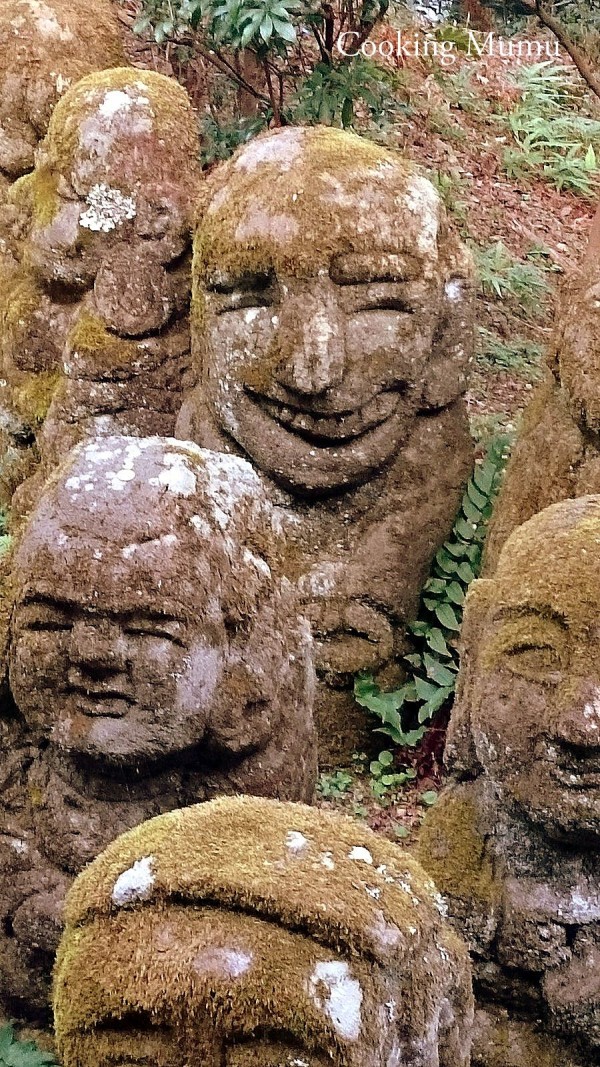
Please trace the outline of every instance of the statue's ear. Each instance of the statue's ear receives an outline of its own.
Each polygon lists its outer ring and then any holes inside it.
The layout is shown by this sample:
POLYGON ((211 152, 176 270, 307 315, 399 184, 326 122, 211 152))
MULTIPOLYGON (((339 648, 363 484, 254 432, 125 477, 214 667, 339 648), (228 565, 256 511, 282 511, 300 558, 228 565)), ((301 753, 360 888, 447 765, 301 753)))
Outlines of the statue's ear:
POLYGON ((482 769, 477 758, 471 727, 471 708, 478 669, 479 653, 489 612, 497 596, 496 588, 497 584, 493 579, 480 579, 471 586, 466 601, 460 642, 461 654, 455 701, 448 730, 445 752, 445 763, 450 773, 459 779, 472 778, 478 775, 482 769))

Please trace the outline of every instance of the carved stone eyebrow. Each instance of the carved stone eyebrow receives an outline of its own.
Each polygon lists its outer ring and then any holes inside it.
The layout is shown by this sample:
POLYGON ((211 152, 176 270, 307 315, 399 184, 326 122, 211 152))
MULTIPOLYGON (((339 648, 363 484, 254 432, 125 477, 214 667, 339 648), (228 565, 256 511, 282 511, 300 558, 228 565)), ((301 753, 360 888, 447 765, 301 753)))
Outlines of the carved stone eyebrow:
POLYGON ((394 253, 376 252, 374 253, 351 253, 334 257, 331 262, 329 271, 330 277, 335 283, 341 285, 364 284, 375 282, 393 282, 400 283, 416 280, 422 276, 422 267, 415 257, 394 253))

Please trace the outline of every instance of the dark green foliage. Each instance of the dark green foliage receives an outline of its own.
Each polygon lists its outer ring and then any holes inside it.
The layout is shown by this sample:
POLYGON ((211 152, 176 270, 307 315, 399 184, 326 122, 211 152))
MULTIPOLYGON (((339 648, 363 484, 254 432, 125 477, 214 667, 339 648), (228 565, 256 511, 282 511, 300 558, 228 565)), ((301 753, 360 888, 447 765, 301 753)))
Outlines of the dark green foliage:
POLYGON ((201 150, 201 162, 205 167, 228 159, 237 149, 266 128, 265 118, 261 115, 253 119, 239 119, 221 123, 211 116, 207 116, 200 122, 201 150))
POLYGON ((466 590, 479 573, 485 535, 507 456, 507 438, 498 436, 490 445, 484 459, 476 468, 468 483, 451 536, 436 554, 430 577, 423 588, 419 617, 409 628, 416 650, 404 659, 407 669, 407 680, 397 691, 383 692, 370 675, 359 675, 355 681, 354 694, 358 703, 369 710, 383 724, 375 730, 388 735, 397 745, 414 746, 419 742, 436 714, 452 700, 459 666, 457 639, 461 624, 466 590))
POLYGON ((48 1067, 57 1063, 52 1054, 41 1051, 35 1043, 31 1041, 23 1042, 18 1039, 11 1024, 0 1028, 0 1067, 48 1067))
POLYGON ((291 120, 314 124, 336 125, 345 128, 354 126, 356 118, 356 104, 372 118, 378 118, 395 109, 396 105, 389 76, 383 67, 359 56, 351 62, 335 67, 324 63, 318 64, 308 77, 301 83, 292 102, 291 120))

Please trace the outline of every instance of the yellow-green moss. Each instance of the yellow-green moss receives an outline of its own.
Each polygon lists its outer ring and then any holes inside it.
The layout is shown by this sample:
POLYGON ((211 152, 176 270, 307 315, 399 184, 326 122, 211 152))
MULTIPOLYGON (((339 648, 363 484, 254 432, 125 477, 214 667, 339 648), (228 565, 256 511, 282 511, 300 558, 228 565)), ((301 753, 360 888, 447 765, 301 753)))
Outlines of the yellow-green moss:
POLYGON ((42 297, 40 290, 33 277, 26 271, 21 270, 14 272, 0 298, 0 327, 2 334, 0 341, 2 350, 6 353, 14 351, 33 316, 40 308, 42 297))
POLYGON ((45 419, 57 387, 61 379, 60 371, 50 371, 37 374, 27 374, 22 384, 13 391, 13 403, 16 410, 25 423, 35 428, 41 426, 45 419))
MULTIPOLYGON (((327 269, 333 252, 372 254, 375 241, 372 215, 383 211, 398 218, 398 228, 393 237, 401 254, 409 210, 402 198, 411 195, 417 180, 424 182, 418 168, 404 158, 346 131, 320 127, 288 129, 252 142, 211 175, 202 191, 197 216, 195 255, 197 277, 225 272, 236 274, 271 270, 300 277, 313 275, 319 268, 327 269), (362 204, 364 217, 357 219, 362 204)), ((416 255, 415 240, 408 243, 407 262, 416 255)), ((415 215, 415 229, 428 223, 415 215)))
MULTIPOLYGON (((149 100, 149 114, 152 118, 153 136, 156 140, 168 144, 171 155, 172 172, 181 183, 188 176, 195 180, 200 172, 194 173, 193 162, 197 158, 199 149, 196 124, 189 97, 183 88, 174 80, 152 71, 118 67, 88 75, 66 92, 54 109, 44 144, 44 154, 54 171, 68 173, 76 156, 81 153, 80 143, 82 123, 97 112, 107 92, 124 91, 131 87, 149 100)), ((107 159, 115 150, 123 161, 124 180, 127 173, 127 146, 122 138, 116 138, 106 153, 107 159)), ((147 163, 149 167, 157 160, 149 153, 147 163)))
POLYGON ((410 1027, 421 1035, 441 998, 450 996, 466 1018, 472 1006, 466 948, 441 919, 438 892, 416 862, 397 846, 346 818, 307 807, 250 797, 224 798, 157 817, 118 838, 77 879, 66 902, 67 925, 57 957, 54 993, 55 1021, 59 1050, 65 1067, 98 1067, 109 1048, 101 1026, 124 1020, 125 1044, 136 1031, 130 1016, 143 1015, 194 1037, 194 1054, 200 1063, 209 1060, 203 1041, 210 1043, 214 1026, 227 1040, 236 1035, 252 1036, 263 1029, 289 1034, 328 1055, 340 1067, 360 1064, 360 1050, 380 1045, 379 995, 398 986, 410 1007, 410 1027), (360 1041, 339 1042, 309 991, 317 962, 332 962, 332 952, 348 959, 364 1000, 360 1041), (151 889, 124 906, 113 898, 117 881, 141 861, 150 865, 151 889), (232 980, 218 963, 222 949, 252 963, 232 980))
POLYGON ((477 811, 471 800, 460 794, 443 793, 435 807, 429 811, 421 827, 418 844, 417 857, 443 894, 466 901, 482 902, 487 905, 494 904, 498 900, 499 890, 494 878, 492 864, 485 852, 485 842, 477 827, 477 811))
POLYGON ((67 350, 76 353, 83 359, 91 361, 100 375, 118 367, 126 367, 140 357, 141 349, 136 342, 126 340, 110 332, 102 320, 86 309, 82 309, 67 337, 67 350))

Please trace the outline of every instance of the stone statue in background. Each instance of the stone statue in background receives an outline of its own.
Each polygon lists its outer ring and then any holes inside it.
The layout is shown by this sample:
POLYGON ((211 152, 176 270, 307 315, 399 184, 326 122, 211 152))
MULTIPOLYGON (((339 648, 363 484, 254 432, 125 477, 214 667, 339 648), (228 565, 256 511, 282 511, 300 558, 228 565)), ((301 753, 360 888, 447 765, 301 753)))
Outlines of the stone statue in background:
MULTIPOLYGON (((566 1040, 578 1064, 600 1064, 600 663, 598 621, 600 614, 600 496, 590 496, 550 506, 514 532, 506 543, 492 578, 476 582, 468 598, 463 632, 464 654, 446 752, 452 781, 422 826, 419 857, 449 902, 451 915, 470 940, 476 964, 477 987, 483 1006, 506 1006, 513 1019, 542 1020, 543 1028, 566 1040)), ((533 1058, 515 1061, 522 1067, 543 1061, 533 1058)), ((574 1062, 558 1055, 548 1064, 574 1062)))
MULTIPOLYGON (((23 292, 18 281, 10 282, 20 263, 19 242, 23 235, 23 218, 9 196, 11 187, 20 177, 33 169, 36 146, 46 133, 53 108, 70 86, 92 71, 124 65, 125 59, 116 9, 110 0, 98 0, 91 18, 88 0, 2 0, 0 7, 0 362, 4 343, 4 311, 9 294, 23 292)), ((11 408, 12 392, 3 369, 0 373, 0 496, 6 504, 14 487, 30 470, 34 459, 31 450, 33 435, 27 412, 24 416, 11 408)), ((43 331, 42 347, 52 351, 56 344, 55 335, 61 324, 48 299, 38 295, 33 308, 29 299, 25 309, 33 316, 25 333, 43 331)), ((24 311, 23 303, 17 299, 15 326, 24 311)))
POLYGON ((449 231, 442 204, 431 184, 406 160, 354 135, 333 129, 290 128, 255 140, 211 175, 204 186, 195 241, 193 315, 193 349, 197 387, 185 403, 175 432, 207 447, 243 455, 271 480, 294 524, 287 557, 288 575, 301 581, 317 644, 320 685, 318 721, 321 760, 334 763, 365 743, 365 720, 351 696, 352 676, 361 669, 377 672, 382 684, 398 681, 395 658, 407 651, 403 626, 413 618, 432 556, 450 531, 473 459, 463 400, 464 370, 471 348, 470 264, 464 249, 449 231))
POLYGON ((34 168, 35 147, 45 134, 55 105, 68 88, 92 71, 125 65, 125 58, 117 14, 110 0, 98 0, 91 19, 88 0, 3 0, 0 12, 0 185, 7 185, 34 168))
POLYGON ((237 457, 214 454, 172 439, 105 437, 82 443, 49 482, 24 531, 12 562, 13 609, 9 633, 9 684, 16 708, 2 726, 9 734, 24 722, 20 744, 7 746, 0 756, 0 994, 7 1010, 41 1010, 60 929, 62 902, 69 880, 118 833, 155 814, 224 793, 250 793, 289 800, 311 800, 317 775, 312 712, 314 685, 311 633, 299 613, 297 592, 280 573, 282 522, 251 466, 237 457))
POLYGON ((600 212, 599 208, 587 251, 580 268, 565 279, 558 305, 557 324, 550 354, 548 376, 538 387, 525 413, 520 434, 507 469, 488 535, 484 564, 486 573, 492 573, 506 539, 515 528, 549 505, 564 499, 600 492, 600 212))
POLYGON ((35 171, 19 182, 9 196, 21 220, 20 267, 4 297, 0 323, 5 382, 15 411, 35 432, 46 473, 86 434, 123 432, 133 434, 172 434, 189 364, 189 306, 191 218, 200 178, 196 123, 186 92, 174 81, 151 72, 120 68, 88 76, 67 92, 54 111, 46 138, 37 151, 35 171))
POLYGON ((398 847, 345 818, 301 806, 245 797, 218 800, 156 818, 118 839, 79 877, 68 898, 66 928, 57 963, 54 998, 58 1050, 64 1067, 104 1067, 107 1063, 180 1067, 194 1062, 209 1067, 462 1067, 469 1065, 472 994, 467 951, 440 914, 439 896, 416 862, 398 847))

